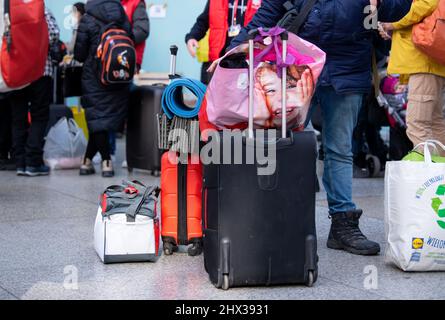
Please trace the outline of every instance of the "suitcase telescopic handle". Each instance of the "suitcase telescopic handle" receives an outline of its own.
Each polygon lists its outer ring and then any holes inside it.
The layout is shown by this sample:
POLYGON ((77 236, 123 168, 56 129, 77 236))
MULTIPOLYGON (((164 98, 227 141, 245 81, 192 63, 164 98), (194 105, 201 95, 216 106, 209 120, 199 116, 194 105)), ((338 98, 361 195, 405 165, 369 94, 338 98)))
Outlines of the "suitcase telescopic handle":
POLYGON ((171 57, 170 64, 170 69, 169 76, 170 80, 172 80, 179 77, 176 73, 177 60, 178 48, 176 45, 172 45, 170 48, 171 57))
MULTIPOLYGON (((249 32, 249 38, 248 36, 249 44, 249 90, 248 131, 248 137, 253 140, 254 137, 254 91, 255 81, 254 50, 255 40, 260 33, 258 29, 254 29, 249 32)), ((284 140, 287 136, 287 67, 282 67, 282 107, 282 129, 281 136, 284 140)), ((281 35, 283 53, 282 51, 283 60, 285 61, 287 56, 288 32, 284 31, 281 35)), ((264 29, 262 30, 266 31, 269 29, 264 29)))

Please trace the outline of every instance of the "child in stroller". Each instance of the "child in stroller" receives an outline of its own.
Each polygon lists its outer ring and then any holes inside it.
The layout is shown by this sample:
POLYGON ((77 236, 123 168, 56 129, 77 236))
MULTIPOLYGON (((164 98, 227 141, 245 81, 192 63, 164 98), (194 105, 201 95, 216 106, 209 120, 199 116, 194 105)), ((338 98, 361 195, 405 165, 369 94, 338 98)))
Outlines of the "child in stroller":
POLYGON ((357 178, 374 177, 378 176, 384 171, 387 160, 401 160, 412 148, 412 144, 406 134, 406 111, 408 87, 402 84, 399 77, 395 76, 385 76, 380 83, 377 94, 371 92, 364 100, 364 105, 359 116, 359 121, 354 133, 354 176, 357 178), (381 136, 381 128, 389 125, 389 144, 384 142, 381 136))

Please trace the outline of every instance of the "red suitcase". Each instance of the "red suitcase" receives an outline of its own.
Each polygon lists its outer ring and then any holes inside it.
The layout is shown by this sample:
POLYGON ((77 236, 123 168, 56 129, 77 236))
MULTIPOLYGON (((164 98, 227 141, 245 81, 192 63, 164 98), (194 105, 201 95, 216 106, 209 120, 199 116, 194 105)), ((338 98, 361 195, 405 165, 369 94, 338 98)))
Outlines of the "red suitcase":
POLYGON ((203 168, 198 155, 193 155, 188 157, 188 164, 176 164, 169 160, 176 158, 176 153, 172 152, 167 152, 162 156, 161 165, 161 212, 162 216, 161 225, 161 232, 164 248, 164 254, 170 255, 177 250, 179 245, 191 245, 188 250, 189 256, 195 256, 201 254, 202 250, 202 184, 203 168))

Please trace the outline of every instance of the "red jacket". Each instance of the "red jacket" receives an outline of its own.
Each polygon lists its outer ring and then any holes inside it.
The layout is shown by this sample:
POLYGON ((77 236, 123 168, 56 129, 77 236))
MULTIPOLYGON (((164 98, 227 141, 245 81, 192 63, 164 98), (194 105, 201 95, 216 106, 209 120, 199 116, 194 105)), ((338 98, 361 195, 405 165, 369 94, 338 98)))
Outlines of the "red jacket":
MULTIPOLYGON (((121 0, 121 3, 126 13, 131 25, 133 25, 133 17, 137 7, 141 1, 145 3, 145 0, 121 0)), ((138 65, 142 65, 144 52, 146 47, 146 43, 145 41, 135 46, 137 57, 137 61, 136 61, 138 65)))
MULTIPOLYGON (((229 2, 226 0, 210 0, 209 21, 209 28, 210 32, 209 37, 209 60, 212 61, 217 60, 226 43, 227 35, 229 28, 228 22, 229 20, 228 13, 229 15, 229 2)), ((261 6, 262 0, 248 0, 244 21, 246 27, 261 6)))

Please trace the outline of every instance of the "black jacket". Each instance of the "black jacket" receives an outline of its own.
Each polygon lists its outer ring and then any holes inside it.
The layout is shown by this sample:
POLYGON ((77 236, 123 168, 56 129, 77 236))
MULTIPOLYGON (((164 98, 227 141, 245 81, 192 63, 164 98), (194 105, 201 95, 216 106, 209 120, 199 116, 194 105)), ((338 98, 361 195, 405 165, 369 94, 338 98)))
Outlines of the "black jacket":
POLYGON ((126 117, 129 89, 129 85, 116 85, 106 86, 102 85, 99 79, 99 65, 95 56, 100 39, 105 26, 111 23, 114 23, 128 32, 133 37, 130 24, 123 8, 119 0, 90 0, 86 5, 86 13, 82 18, 79 25, 76 42, 74 50, 74 57, 76 61, 84 62, 82 81, 82 105, 86 110, 86 117, 89 129, 91 133, 102 131, 113 131, 117 130, 126 117))
POLYGON ((150 23, 147 11, 145 2, 141 1, 138 5, 133 15, 133 32, 136 44, 144 43, 149 36, 150 32, 150 23))

